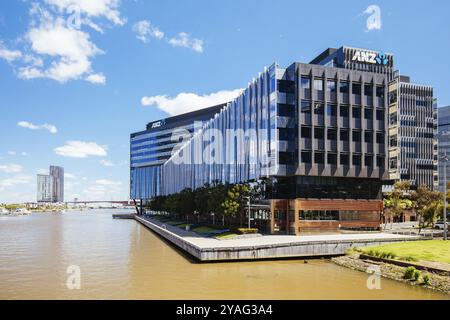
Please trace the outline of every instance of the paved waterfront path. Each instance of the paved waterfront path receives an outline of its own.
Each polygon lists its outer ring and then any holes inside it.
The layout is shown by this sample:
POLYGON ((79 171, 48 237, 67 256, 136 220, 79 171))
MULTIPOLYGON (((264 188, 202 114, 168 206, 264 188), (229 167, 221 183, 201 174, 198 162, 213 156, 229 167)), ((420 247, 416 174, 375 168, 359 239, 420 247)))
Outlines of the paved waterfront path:
POLYGON ((189 231, 163 223, 158 220, 149 218, 144 219, 175 234, 184 240, 201 249, 238 248, 248 247, 271 246, 284 245, 288 246, 299 243, 308 244, 308 243, 333 242, 374 241, 372 242, 384 241, 402 241, 415 240, 421 238, 416 236, 398 235, 383 233, 340 234, 328 235, 306 235, 302 236, 286 235, 265 235, 261 237, 253 238, 220 240, 213 238, 203 237, 195 232, 189 231))

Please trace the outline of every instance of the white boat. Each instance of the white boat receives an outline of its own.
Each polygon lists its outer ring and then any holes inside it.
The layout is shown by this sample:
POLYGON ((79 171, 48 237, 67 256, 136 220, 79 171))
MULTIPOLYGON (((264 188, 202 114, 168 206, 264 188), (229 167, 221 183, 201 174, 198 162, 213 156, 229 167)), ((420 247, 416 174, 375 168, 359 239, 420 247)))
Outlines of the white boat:
POLYGON ((0 215, 8 215, 10 214, 9 210, 6 210, 8 209, 2 207, 1 209, 0 207, 0 215))
POLYGON ((17 210, 16 208, 15 214, 18 215, 26 215, 31 213, 32 212, 24 208, 18 208, 17 210))

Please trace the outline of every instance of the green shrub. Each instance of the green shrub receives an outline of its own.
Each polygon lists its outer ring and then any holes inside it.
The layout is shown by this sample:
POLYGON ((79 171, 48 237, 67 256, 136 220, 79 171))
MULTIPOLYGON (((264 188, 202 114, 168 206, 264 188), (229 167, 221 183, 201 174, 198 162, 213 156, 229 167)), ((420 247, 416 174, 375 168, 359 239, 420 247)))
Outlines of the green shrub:
POLYGON ((401 259, 405 261, 412 262, 417 261, 417 259, 412 256, 407 256, 403 258, 401 259))
POLYGON ((421 272, 419 270, 415 270, 413 276, 415 281, 418 281, 421 275, 421 272))
POLYGON ((424 274, 422 280, 423 278, 423 284, 428 285, 430 284, 430 276, 428 274, 424 274))
POLYGON ((258 233, 258 229, 254 228, 238 228, 238 231, 242 234, 254 234, 258 233))
POLYGON ((405 269, 404 275, 404 279, 412 279, 414 276, 415 271, 416 271, 415 267, 410 266, 405 269))

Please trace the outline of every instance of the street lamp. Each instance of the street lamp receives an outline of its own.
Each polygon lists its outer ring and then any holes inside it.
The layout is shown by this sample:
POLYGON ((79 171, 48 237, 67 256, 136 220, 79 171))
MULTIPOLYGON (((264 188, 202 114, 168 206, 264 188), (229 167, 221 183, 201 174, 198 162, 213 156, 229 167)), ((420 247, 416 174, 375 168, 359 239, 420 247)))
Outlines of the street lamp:
POLYGON ((444 235, 444 240, 447 240, 447 233, 448 229, 447 224, 447 201, 446 197, 447 193, 447 164, 449 160, 448 156, 446 155, 441 157, 444 161, 444 204, 443 215, 444 235))
POLYGON ((251 222, 250 211, 251 213, 250 208, 251 205, 250 200, 250 196, 246 197, 243 198, 246 199, 247 199, 248 203, 247 201, 248 207, 248 227, 250 230, 251 226, 251 222))

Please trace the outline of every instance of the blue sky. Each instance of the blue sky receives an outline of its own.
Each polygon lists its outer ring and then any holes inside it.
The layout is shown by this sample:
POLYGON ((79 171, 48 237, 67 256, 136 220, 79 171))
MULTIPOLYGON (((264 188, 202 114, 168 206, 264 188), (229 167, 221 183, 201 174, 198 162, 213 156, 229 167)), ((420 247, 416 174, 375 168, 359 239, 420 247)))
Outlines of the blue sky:
POLYGON ((45 172, 50 164, 61 165, 66 169, 66 199, 127 199, 128 193, 129 133, 144 129, 147 122, 229 99, 265 67, 275 61, 284 67, 295 61, 307 62, 328 47, 346 45, 390 52, 395 55, 396 67, 404 74, 410 75, 415 82, 433 85, 440 106, 450 105, 450 91, 448 85, 450 62, 446 55, 450 50, 450 3, 446 1, 298 1, 221 1, 65 0, 21 1, 0 1, 0 108, 1 114, 0 139, 0 202, 36 201, 36 173, 45 172), (381 23, 366 25, 371 13, 364 13, 371 4, 380 8, 381 23))

